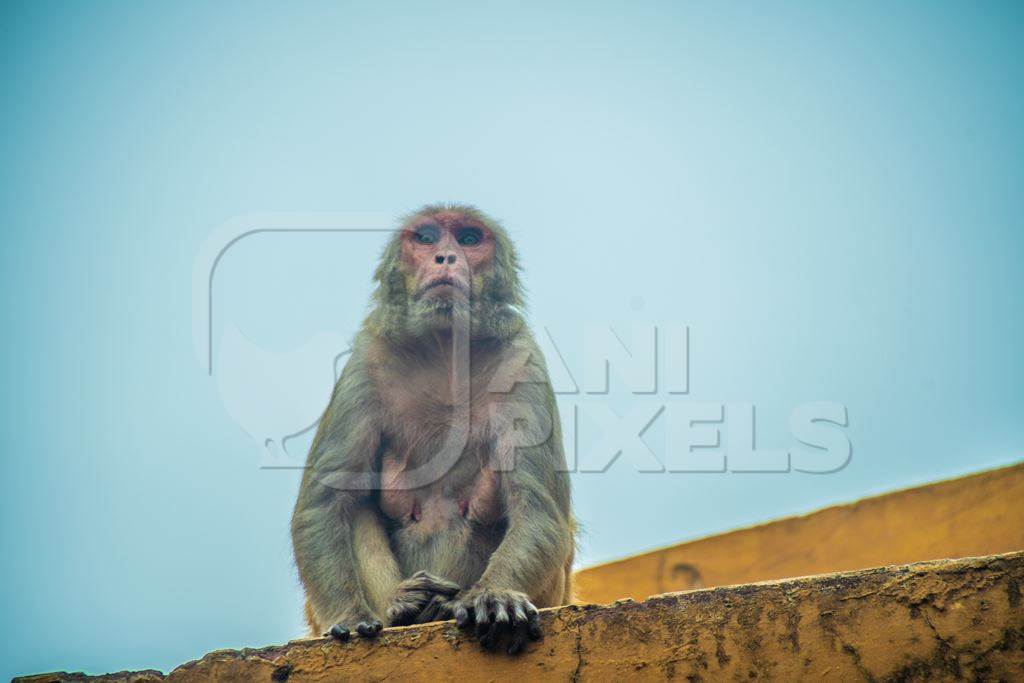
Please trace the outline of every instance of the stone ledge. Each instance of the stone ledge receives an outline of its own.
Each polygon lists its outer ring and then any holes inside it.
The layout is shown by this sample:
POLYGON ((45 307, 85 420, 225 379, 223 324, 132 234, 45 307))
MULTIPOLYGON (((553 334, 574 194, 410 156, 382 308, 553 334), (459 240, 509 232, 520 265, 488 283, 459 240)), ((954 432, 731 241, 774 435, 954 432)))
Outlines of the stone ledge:
POLYGON ((485 652, 449 622, 385 630, 376 641, 333 642, 327 639, 305 639, 266 648, 216 651, 163 675, 156 671, 126 672, 99 677, 63 673, 38 675, 14 680, 35 683, 78 680, 132 682, 250 681, 425 680, 500 680, 522 677, 558 680, 667 679, 711 680, 765 678, 776 680, 889 680, 1016 679, 1024 669, 1024 605, 1020 594, 1024 578, 1024 551, 1001 555, 921 563, 660 595, 642 602, 626 601, 604 606, 569 606, 544 611, 545 638, 517 657, 485 652))

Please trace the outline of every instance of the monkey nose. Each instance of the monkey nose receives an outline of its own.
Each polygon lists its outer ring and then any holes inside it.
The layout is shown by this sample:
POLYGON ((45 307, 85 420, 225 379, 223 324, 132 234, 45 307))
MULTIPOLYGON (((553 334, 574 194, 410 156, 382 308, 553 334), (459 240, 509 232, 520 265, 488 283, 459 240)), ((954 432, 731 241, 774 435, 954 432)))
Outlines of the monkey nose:
POLYGON ((451 253, 447 254, 439 254, 435 256, 435 264, 442 264, 446 263, 450 264, 454 264, 456 260, 456 255, 451 253))

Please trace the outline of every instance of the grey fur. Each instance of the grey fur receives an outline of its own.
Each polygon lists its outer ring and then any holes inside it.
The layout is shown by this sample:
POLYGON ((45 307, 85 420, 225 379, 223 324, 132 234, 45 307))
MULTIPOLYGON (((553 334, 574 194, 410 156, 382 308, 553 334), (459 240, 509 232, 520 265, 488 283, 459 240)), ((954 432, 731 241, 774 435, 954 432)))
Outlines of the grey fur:
POLYGON ((462 379, 467 400, 465 425, 452 422, 457 411, 446 402, 460 380, 450 362, 460 312, 435 305, 421 306, 412 297, 399 259, 401 228, 385 251, 375 275, 378 285, 371 310, 333 394, 310 451, 292 521, 295 560, 307 597, 307 618, 314 633, 324 633, 336 624, 366 636, 375 636, 382 618, 395 625, 454 617, 461 626, 475 629, 486 647, 507 636, 512 654, 540 635, 537 607, 560 605, 571 600, 570 574, 574 548, 574 525, 556 405, 543 358, 520 313, 523 303, 517 255, 501 226, 471 206, 432 205, 408 218, 455 211, 485 222, 497 241, 494 261, 469 303, 469 377, 462 379), (404 494, 379 490, 386 467, 413 466, 442 449, 454 428, 466 441, 442 479, 404 494), (481 509, 464 509, 427 534, 416 521, 397 517, 391 508, 407 500, 444 500, 449 491, 471 491, 481 509), (506 385, 507 392, 496 396, 494 385, 506 385), (497 481, 491 500, 485 485, 497 481))

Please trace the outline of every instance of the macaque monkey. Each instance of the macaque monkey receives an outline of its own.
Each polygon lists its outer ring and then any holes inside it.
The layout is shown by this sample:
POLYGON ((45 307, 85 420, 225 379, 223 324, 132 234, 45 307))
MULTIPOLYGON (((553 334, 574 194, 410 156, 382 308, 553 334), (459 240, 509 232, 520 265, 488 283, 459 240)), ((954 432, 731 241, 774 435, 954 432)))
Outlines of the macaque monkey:
POLYGON ((306 593, 306 614, 312 632, 347 639, 351 629, 364 637, 375 637, 383 627, 455 618, 457 626, 473 630, 486 649, 505 641, 510 655, 541 636, 538 608, 569 603, 575 529, 556 405, 543 357, 522 316, 523 297, 515 248, 499 224, 469 205, 429 205, 404 220, 385 249, 375 273, 377 286, 370 309, 312 443, 292 520, 292 536, 296 565, 306 593))

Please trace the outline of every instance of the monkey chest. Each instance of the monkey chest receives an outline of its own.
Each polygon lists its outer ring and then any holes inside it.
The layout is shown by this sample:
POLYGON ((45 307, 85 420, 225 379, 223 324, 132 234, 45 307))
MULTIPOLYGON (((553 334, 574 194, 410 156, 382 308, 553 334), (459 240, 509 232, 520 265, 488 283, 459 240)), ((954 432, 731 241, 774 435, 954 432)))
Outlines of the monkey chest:
POLYGON ((490 411, 489 397, 476 386, 459 388, 447 374, 430 369, 409 370, 401 382, 393 383, 380 399, 386 416, 384 428, 385 445, 379 466, 381 475, 380 507, 383 513, 400 524, 427 533, 470 522, 493 523, 503 517, 497 472, 492 469, 490 459, 488 422, 490 411))

